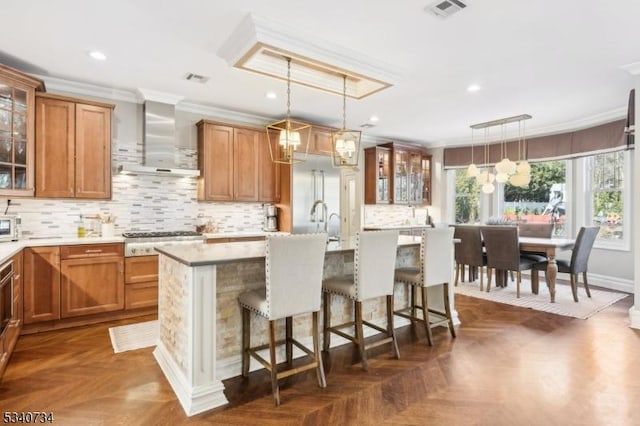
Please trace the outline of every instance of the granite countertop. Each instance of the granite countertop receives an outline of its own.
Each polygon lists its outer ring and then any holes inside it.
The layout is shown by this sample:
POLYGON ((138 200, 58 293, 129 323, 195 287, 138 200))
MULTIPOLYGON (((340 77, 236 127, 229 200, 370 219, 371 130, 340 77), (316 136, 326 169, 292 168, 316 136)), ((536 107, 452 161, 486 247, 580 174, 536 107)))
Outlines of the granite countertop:
POLYGON ((262 231, 238 231, 234 232, 223 232, 205 233, 201 234, 208 239, 223 238, 231 238, 254 237, 260 237, 269 235, 288 234, 287 232, 282 232, 278 231, 274 232, 262 231))
MULTIPOLYGON (((265 254, 265 241, 256 241, 254 242, 242 242, 215 244, 193 245, 184 246, 178 245, 170 245, 154 248, 158 252, 182 263, 192 267, 199 266, 220 264, 264 258, 265 254)), ((355 241, 352 239, 341 241, 332 241, 327 244, 327 253, 350 251, 354 250, 355 246, 355 241)), ((417 237, 400 235, 398 242, 398 246, 402 246, 419 245, 421 240, 417 237)))
POLYGON ((31 247, 48 246, 68 245, 89 244, 118 243, 124 242, 124 238, 120 236, 115 236, 113 237, 88 237, 84 238, 68 237, 27 238, 13 242, 0 242, 0 256, 1 262, 4 262, 25 248, 31 247))

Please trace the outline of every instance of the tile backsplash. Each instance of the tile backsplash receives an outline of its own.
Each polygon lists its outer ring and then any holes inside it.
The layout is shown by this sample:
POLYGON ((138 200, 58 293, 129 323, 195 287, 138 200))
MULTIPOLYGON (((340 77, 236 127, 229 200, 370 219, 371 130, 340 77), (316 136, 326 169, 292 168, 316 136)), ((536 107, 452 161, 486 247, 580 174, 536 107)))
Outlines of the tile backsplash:
MULTIPOLYGON (((12 198, 7 214, 19 214, 22 218, 23 236, 69 236, 76 235, 81 215, 88 216, 99 214, 110 214, 115 216, 115 236, 127 231, 160 231, 195 230, 195 225, 202 221, 212 220, 218 232, 233 231, 261 231, 263 226, 263 211, 261 203, 207 202, 197 202, 197 180, 193 178, 181 178, 162 176, 134 176, 117 174, 116 168, 120 164, 128 162, 139 164, 142 160, 142 142, 113 138, 113 160, 112 199, 102 201, 29 198, 12 198)), ((197 168, 197 158, 195 150, 177 147, 175 156, 180 167, 197 168)), ((0 198, 0 207, 3 212, 7 204, 7 198, 0 198)), ((97 231, 99 224, 86 221, 89 229, 94 225, 97 231)))

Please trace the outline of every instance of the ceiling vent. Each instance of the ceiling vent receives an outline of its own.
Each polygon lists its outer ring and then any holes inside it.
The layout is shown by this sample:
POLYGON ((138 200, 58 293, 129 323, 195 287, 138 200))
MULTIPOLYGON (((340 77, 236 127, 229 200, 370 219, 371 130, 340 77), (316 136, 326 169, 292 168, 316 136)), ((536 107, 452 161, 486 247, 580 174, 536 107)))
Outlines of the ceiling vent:
POLYGON ((203 84, 207 83, 210 78, 210 77, 205 76, 193 73, 188 73, 186 77, 186 80, 198 83, 203 84))
POLYGON ((446 18, 455 13, 467 7, 467 0, 438 0, 424 8, 426 11, 430 12, 442 18, 446 18))
POLYGON ((360 125, 361 128, 371 128, 375 127, 375 125, 370 123, 365 123, 360 125))

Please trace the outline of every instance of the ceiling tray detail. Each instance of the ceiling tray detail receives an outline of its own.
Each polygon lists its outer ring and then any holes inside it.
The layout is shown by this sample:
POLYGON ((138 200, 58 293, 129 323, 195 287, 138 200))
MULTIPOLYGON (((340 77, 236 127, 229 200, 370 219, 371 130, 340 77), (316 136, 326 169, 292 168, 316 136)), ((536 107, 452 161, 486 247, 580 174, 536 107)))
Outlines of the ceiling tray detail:
POLYGON ((347 84, 346 95, 356 99, 360 99, 394 85, 400 77, 390 67, 360 53, 304 33, 290 26, 249 13, 240 23, 218 51, 217 55, 226 60, 230 66, 255 72, 283 80, 287 80, 287 63, 282 57, 291 58, 291 82, 300 84, 339 95, 343 95, 343 76, 347 75, 347 84))

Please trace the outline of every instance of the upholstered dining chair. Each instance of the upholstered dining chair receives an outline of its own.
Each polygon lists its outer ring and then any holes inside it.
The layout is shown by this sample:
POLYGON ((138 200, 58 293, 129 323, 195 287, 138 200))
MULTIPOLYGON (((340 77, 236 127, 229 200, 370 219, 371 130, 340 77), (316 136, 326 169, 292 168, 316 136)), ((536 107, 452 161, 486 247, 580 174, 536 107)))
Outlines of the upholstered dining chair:
POLYGON ((363 231, 356 233, 356 244, 354 258, 354 270, 353 274, 323 280, 324 334, 323 349, 328 352, 330 345, 330 334, 334 333, 352 342, 357 346, 360 355, 362 368, 367 372, 368 368, 367 350, 390 342, 396 359, 400 358, 393 322, 393 306, 394 272, 399 234, 397 230, 385 230, 383 231, 363 231), (363 301, 381 297, 386 297, 387 325, 386 329, 372 323, 363 320, 362 309, 363 301), (331 326, 331 299, 333 295, 342 297, 349 301, 354 303, 354 320, 337 325, 331 326), (385 335, 385 338, 366 344, 363 332, 365 325, 385 335), (354 335, 347 334, 342 329, 354 327, 354 335))
MULTIPOLYGON (((582 227, 579 232, 573 249, 571 259, 567 261, 563 259, 557 259, 556 261, 559 273, 566 273, 570 274, 570 280, 574 301, 579 302, 577 290, 578 282, 578 274, 583 273, 583 283, 587 296, 591 298, 587 277, 588 261, 594 243, 599 231, 600 227, 582 227)), ((532 273, 537 276, 540 270, 546 271, 547 267, 547 262, 536 263, 532 273)))
POLYGON ((479 287, 482 292, 483 288, 483 270, 487 263, 486 255, 484 254, 481 230, 480 226, 470 225, 454 225, 454 238, 458 239, 461 241, 455 245, 455 250, 454 248, 456 268, 455 273, 454 286, 458 286, 460 276, 464 282, 464 276, 465 266, 469 267, 469 282, 474 275, 479 268, 480 282, 479 287))
POLYGON ((399 282, 410 286, 409 306, 394 312, 398 316, 410 319, 414 323, 419 320, 424 325, 429 346, 433 346, 433 340, 431 328, 437 326, 447 324, 452 337, 456 337, 450 306, 449 291, 453 261, 453 248, 454 228, 440 228, 436 229, 423 229, 420 251, 420 264, 416 267, 403 267, 395 269, 395 281, 399 282), (434 286, 442 286, 444 311, 436 310, 429 306, 427 294, 427 289, 434 286), (419 288, 421 293, 421 304, 417 304, 417 297, 416 293, 419 288), (421 317, 416 314, 417 310, 423 311, 421 317))
POLYGON ((521 237, 549 238, 553 237, 552 236, 554 225, 553 223, 518 223, 519 235, 521 237))
POLYGON ((275 235, 266 237, 265 270, 265 288, 242 293, 238 299, 242 309, 242 374, 246 377, 249 371, 250 356, 254 358, 270 372, 271 376, 273 397, 275 405, 280 405, 280 400, 278 380, 299 373, 312 369, 316 369, 319 387, 326 387, 326 383, 319 345, 319 331, 318 314, 320 310, 323 269, 327 238, 326 232, 315 234, 275 235), (293 338, 292 317, 312 312, 313 352, 293 338), (269 320, 268 344, 250 347, 250 317, 251 311, 269 320), (292 366, 292 354, 293 344, 310 357, 310 361, 303 365, 292 366), (286 345, 287 369, 278 370, 276 355, 276 346, 286 345), (285 318, 285 340, 276 340, 276 321, 285 318), (265 359, 257 352, 269 348, 269 361, 265 359))
MULTIPOLYGON (((553 233, 554 225, 553 223, 519 223, 518 225, 519 237, 549 238, 551 238, 553 233)), ((540 262, 547 261, 546 253, 542 252, 527 252, 522 254, 522 256, 540 262)))
POLYGON ((496 279, 498 274, 508 271, 512 271, 516 272, 516 294, 519 299, 520 295, 521 271, 532 269, 539 260, 529 258, 521 255, 519 249, 518 230, 516 226, 483 226, 481 230, 487 254, 487 267, 489 268, 488 275, 487 292, 489 292, 491 284, 492 269, 496 270, 496 279))

